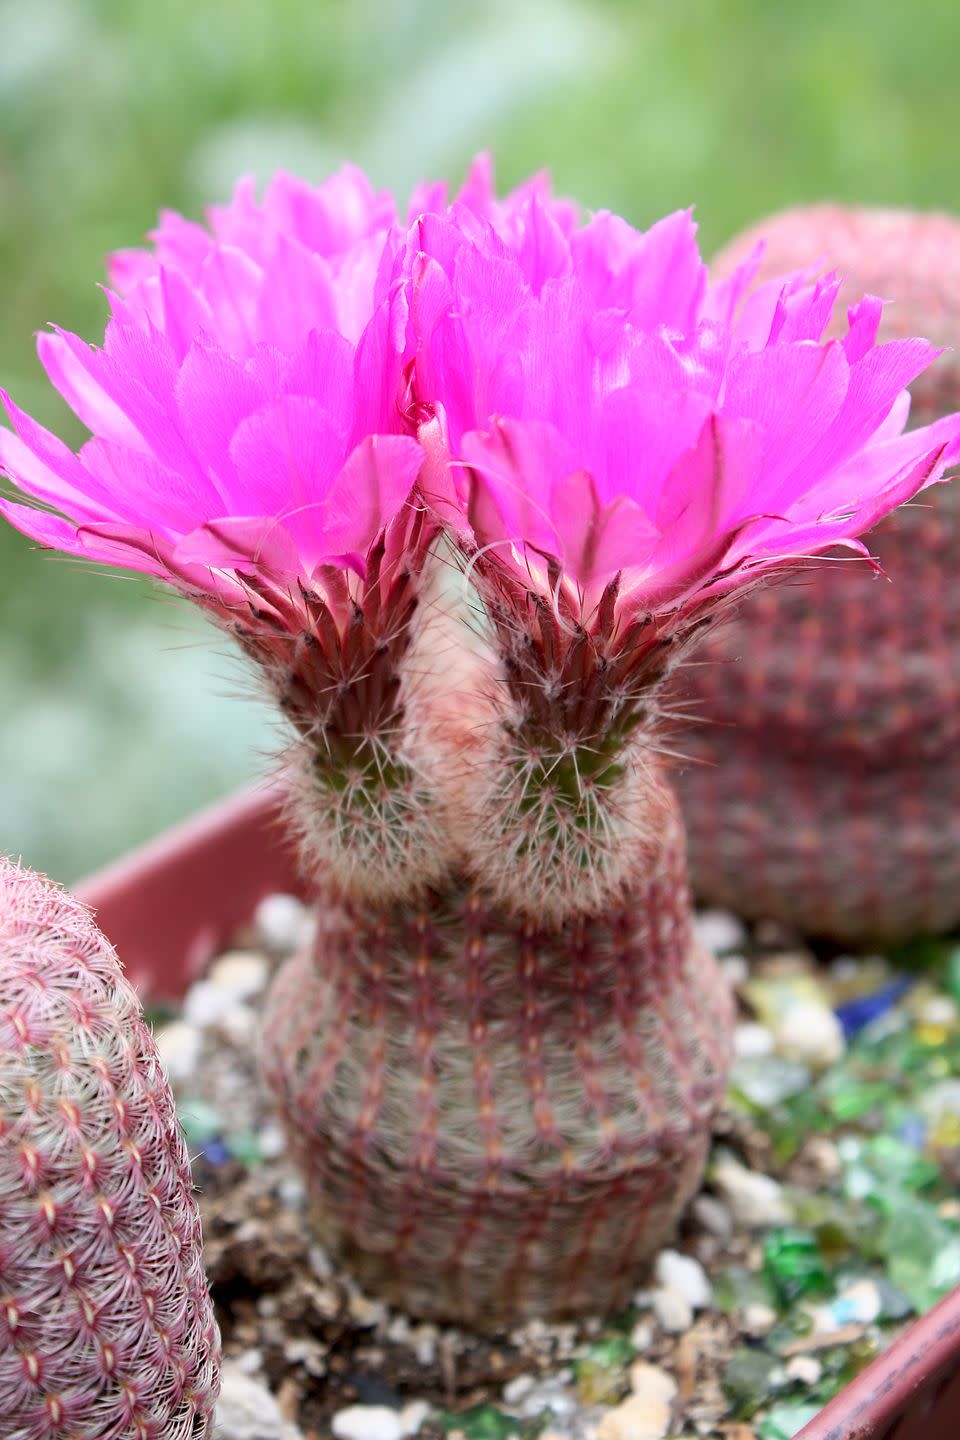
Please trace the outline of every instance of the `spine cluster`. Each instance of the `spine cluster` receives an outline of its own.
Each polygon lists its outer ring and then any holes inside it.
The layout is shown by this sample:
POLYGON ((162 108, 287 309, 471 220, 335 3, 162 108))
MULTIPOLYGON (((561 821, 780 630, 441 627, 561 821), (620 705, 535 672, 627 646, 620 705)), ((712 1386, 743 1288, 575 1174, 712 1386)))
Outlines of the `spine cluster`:
POLYGON ((5 1440, 200 1440, 210 1434, 218 1386, 219 1338, 202 1265, 199 1213, 193 1199, 188 1154, 155 1046, 115 955, 83 906, 39 877, 0 858, 0 1413, 5 1440))

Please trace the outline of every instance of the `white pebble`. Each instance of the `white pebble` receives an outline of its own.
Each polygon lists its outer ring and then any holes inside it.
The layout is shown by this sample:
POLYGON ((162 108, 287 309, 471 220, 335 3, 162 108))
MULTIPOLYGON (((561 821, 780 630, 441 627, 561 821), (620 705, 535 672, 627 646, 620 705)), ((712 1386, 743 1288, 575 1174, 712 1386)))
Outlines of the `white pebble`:
POLYGON ((208 977, 209 981, 228 994, 237 1002, 249 1001, 263 990, 267 982, 268 968, 266 960, 259 954, 237 951, 224 954, 212 965, 208 977))
POLYGON ((768 1333, 777 1320, 777 1313, 771 1306, 758 1302, 747 1304, 740 1317, 741 1329, 752 1338, 759 1339, 768 1333))
POLYGON ((678 1292, 694 1310, 710 1307, 712 1300, 712 1287, 702 1266, 695 1258, 670 1249, 660 1252, 655 1263, 654 1274, 658 1285, 664 1289, 678 1292))
POLYGON ((536 1376, 526 1373, 521 1373, 512 1378, 503 1388, 502 1394, 504 1403, 511 1406, 519 1404, 532 1390, 536 1383, 536 1376))
POLYGON ((236 1004, 219 1020, 219 1028, 232 1044, 242 1049, 252 1044, 256 1038, 258 1022, 255 1012, 248 1004, 236 1004))
POLYGON ((653 1343, 655 1334, 653 1325, 645 1318, 637 1321, 630 1333, 630 1342, 636 1352, 641 1354, 649 1349, 653 1343))
POLYGON ((823 1069, 839 1060, 845 1052, 845 1038, 841 1022, 831 1010, 814 1002, 796 1001, 784 1014, 777 1028, 776 1041, 778 1053, 785 1059, 805 1062, 815 1069, 823 1069))
POLYGON ((671 1404, 677 1394, 678 1388, 676 1380, 668 1373, 659 1367, 638 1359, 630 1366, 629 1375, 631 1389, 635 1394, 652 1393, 661 1397, 667 1404, 671 1404))
POLYGON ((566 1386, 560 1374, 539 1380, 525 1395, 518 1407, 523 1418, 535 1418, 549 1408, 558 1419, 573 1414, 578 1407, 578 1402, 566 1386))
POLYGON ((335 1413, 332 1419, 332 1434, 339 1440, 403 1440, 409 1432, 405 1428, 399 1411, 383 1405, 353 1405, 335 1413))
POLYGON ((422 1323, 413 1332, 413 1347, 418 1363, 424 1367, 429 1367, 435 1363, 437 1355, 439 1332, 434 1324, 422 1323))
POLYGON ((817 1384, 822 1375, 822 1365, 814 1356, 798 1355, 791 1358, 785 1367, 785 1374, 788 1379, 810 1387, 817 1384))
POLYGON ((694 1200, 691 1207, 691 1212, 701 1228, 723 1241, 729 1240, 733 1232, 733 1220, 729 1210, 719 1199, 701 1192, 694 1200))
POLYGON ((654 1314, 658 1323, 663 1330, 671 1334, 682 1334, 691 1328, 693 1321, 693 1310, 688 1300, 677 1290, 663 1288, 653 1291, 652 1302, 654 1314))
POLYGON ((749 977, 750 971, 748 961, 742 954, 733 954, 720 958, 719 965, 722 974, 730 986, 735 988, 745 983, 749 977))
POLYGON ((790 1217, 780 1184, 770 1177, 743 1167, 731 1157, 724 1157, 713 1166, 712 1179, 737 1222, 748 1228, 761 1228, 790 1222, 790 1217))
POLYGON ((171 1081, 175 1084, 189 1080, 195 1071, 202 1047, 203 1037, 196 1027, 180 1019, 164 1026, 156 1032, 155 1039, 163 1064, 171 1081))
POLYGON ((920 1023, 933 1026, 952 1027, 958 1018, 958 1008, 957 1003, 950 995, 938 994, 925 999, 918 1009, 916 1018, 920 1023))
POLYGON ((700 944, 715 954, 720 954, 740 949, 747 939, 746 931, 741 921, 731 913, 721 910, 705 910, 696 914, 694 920, 694 929, 696 938, 700 944))
POLYGON ((282 1127, 274 1121, 268 1121, 260 1129, 258 1133, 258 1140, 261 1154, 264 1159, 275 1159, 286 1150, 286 1140, 282 1127))
POLYGON ((424 1400, 416 1400, 408 1403, 399 1412, 403 1435, 407 1437, 416 1435, 431 1412, 432 1406, 424 1400))
POLYGON ((756 1022, 745 1022, 737 1025, 734 1035, 734 1054, 736 1058, 747 1059, 763 1057, 773 1053, 775 1046, 774 1036, 768 1028, 756 1022))
POLYGON ((312 935, 313 925, 311 913, 296 897, 286 894, 275 894, 262 900, 255 911, 254 923, 258 939, 267 949, 280 953, 291 952, 308 943, 312 935))
POLYGON ((864 1279, 843 1289, 833 1302, 834 1312, 843 1317, 842 1323, 854 1323, 871 1324, 878 1318, 883 1304, 881 1295, 877 1286, 872 1280, 864 1279))
POLYGON ((654 1392, 632 1395, 602 1417, 596 1431, 597 1440, 662 1440, 669 1428, 671 1411, 669 1403, 654 1392))
POLYGON ((246 1374, 230 1361, 224 1361, 221 1370, 221 1389, 216 1408, 215 1437, 219 1440, 283 1440, 290 1434, 275 1398, 264 1385, 246 1374))

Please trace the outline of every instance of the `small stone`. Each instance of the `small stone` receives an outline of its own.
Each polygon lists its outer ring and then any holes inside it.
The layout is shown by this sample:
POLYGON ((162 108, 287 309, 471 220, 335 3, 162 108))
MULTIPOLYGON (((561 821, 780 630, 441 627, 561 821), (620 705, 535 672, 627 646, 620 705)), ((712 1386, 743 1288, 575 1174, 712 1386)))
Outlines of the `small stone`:
POLYGON ((808 1090, 811 1082, 811 1069, 806 1063, 787 1059, 778 1053, 735 1060, 730 1077, 731 1089, 758 1110, 768 1110, 808 1090))
POLYGON ((357 1290, 351 1289, 348 1298, 348 1307, 352 1318, 361 1328, 372 1328, 385 1323, 387 1319, 387 1307, 383 1301, 370 1298, 357 1290))
POLYGON ((668 1373, 659 1367, 639 1359, 631 1365, 628 1372, 632 1391, 636 1394, 651 1393, 658 1395, 668 1404, 672 1403, 678 1392, 678 1382, 668 1373))
POLYGON ((791 1402, 775 1405, 757 1426, 756 1433, 758 1440, 791 1440, 820 1413, 822 1407, 820 1403, 791 1402))
POLYGON ((652 1346, 655 1336, 654 1328, 649 1320, 643 1319, 637 1322, 631 1331, 629 1339, 632 1347, 639 1355, 644 1353, 652 1346))
POLYGON ((734 1034, 734 1057, 741 1059, 755 1058, 770 1055, 774 1050, 775 1045, 773 1033, 765 1026, 757 1022, 750 1021, 738 1024, 734 1034))
POLYGON ((664 1289, 674 1291, 681 1295, 694 1310, 708 1308, 712 1302, 712 1288, 702 1265, 695 1258, 670 1249, 660 1252, 655 1263, 654 1274, 658 1285, 664 1289))
POLYGON ((261 1126, 258 1133, 261 1155, 268 1160, 275 1159, 286 1150, 286 1139, 281 1126, 275 1122, 271 1121, 261 1126))
POLYGON ((732 954, 719 959, 719 967, 723 976, 731 987, 738 988, 748 980, 750 972, 749 965, 745 957, 739 954, 732 954))
POLYGON ((334 1414, 331 1423, 332 1432, 336 1440, 403 1440, 412 1432, 405 1430, 400 1411, 383 1405, 352 1405, 334 1414))
POLYGON ((203 1039, 200 1031, 193 1025, 178 1019, 166 1025, 155 1032, 155 1040, 164 1066, 171 1081, 175 1085, 189 1081, 193 1075, 202 1049, 203 1039))
POLYGON ((402 1427, 402 1436, 407 1437, 415 1436, 431 1412, 432 1408, 428 1401, 416 1400, 408 1403, 399 1411, 399 1417, 402 1427))
POLYGON ((247 1001, 260 994, 266 985, 268 974, 267 962, 261 955, 249 952, 238 951, 225 953, 213 964, 209 972, 208 980, 219 989, 227 993, 237 1002, 247 1001))
POLYGON ((428 1323, 418 1325, 413 1333, 413 1347, 418 1363, 425 1368, 433 1365, 436 1359, 439 1336, 436 1326, 428 1323))
POLYGON ((661 1440, 667 1433, 670 1423, 670 1404, 654 1392, 645 1393, 632 1395, 602 1417, 596 1431, 597 1440, 661 1440))
POLYGON ((958 1003, 952 996, 944 994, 934 994, 924 998, 917 1007, 916 1020, 923 1025, 942 1027, 949 1029, 956 1025, 958 1018, 958 1003))
POLYGON ((791 1381, 810 1387, 818 1383, 822 1375, 822 1365, 813 1355, 797 1355, 790 1359, 785 1367, 786 1376, 791 1381))
POLYGON ((691 1213, 701 1228, 723 1241, 729 1240, 733 1232, 733 1218, 728 1208, 718 1199, 702 1192, 694 1200, 691 1207, 691 1213))
POLYGON ((731 913, 721 910, 703 910, 696 914, 694 920, 694 928, 696 939, 703 947, 717 955, 741 949, 747 940, 746 930, 741 921, 731 913))
POLYGON ((289 953, 308 943, 312 937, 313 923, 310 911, 294 896, 280 893, 266 897, 257 907, 254 917, 254 924, 259 942, 266 948, 277 953, 289 953))
POLYGON ((577 1408, 577 1399, 560 1376, 551 1376, 537 1382, 527 1393, 519 1405, 521 1415, 526 1418, 534 1419, 549 1409, 555 1417, 562 1418, 573 1414, 577 1408))
POLYGON ((529 1420, 533 1420, 549 1409, 558 1418, 572 1415, 577 1407, 576 1397, 557 1375, 550 1375, 544 1380, 538 1380, 534 1387, 524 1395, 520 1404, 520 1414, 529 1420))
POLYGON ((770 1177, 743 1167, 731 1156, 725 1156, 716 1162, 712 1171, 712 1180, 730 1209, 736 1222, 750 1229, 782 1224, 790 1220, 781 1185, 770 1177))
POLYGON ((740 1317, 740 1323, 742 1331, 751 1338, 760 1339, 770 1331, 777 1320, 777 1313, 771 1306, 761 1303, 752 1303, 745 1307, 740 1317))
POLYGON ((221 1387, 216 1409, 215 1433, 216 1440, 284 1440, 292 1433, 283 1418, 277 1402, 266 1386, 244 1372, 230 1360, 224 1360, 221 1371, 221 1387))
POLYGON ((785 1059, 806 1063, 816 1070, 822 1070, 839 1060, 845 1052, 845 1039, 843 1026, 833 1011, 820 1004, 800 1000, 794 1004, 782 1017, 775 1033, 778 1053, 785 1059))
POLYGON ((883 1307, 883 1300, 878 1287, 872 1280, 864 1279, 844 1288, 832 1303, 830 1308, 839 1326, 852 1323, 872 1324, 879 1316, 883 1307))
POLYGON ((503 1388, 502 1397, 505 1404, 512 1406, 518 1405, 530 1392, 536 1384, 536 1376, 525 1373, 521 1373, 512 1378, 503 1388))
POLYGON ((693 1323, 693 1310, 688 1300, 678 1290, 662 1288, 653 1292, 652 1303, 654 1314, 660 1327, 669 1334, 681 1334, 690 1329, 693 1323))

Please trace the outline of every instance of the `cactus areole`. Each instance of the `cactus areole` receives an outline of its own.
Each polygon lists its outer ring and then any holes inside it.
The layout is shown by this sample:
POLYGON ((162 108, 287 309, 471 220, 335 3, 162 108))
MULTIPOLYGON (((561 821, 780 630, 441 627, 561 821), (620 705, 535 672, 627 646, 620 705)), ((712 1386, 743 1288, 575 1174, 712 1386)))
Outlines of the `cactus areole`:
POLYGON ((83 906, 41 878, 0 857, 0 1412, 3 1440, 199 1440, 211 1434, 219 1364, 219 1339, 202 1265, 199 1213, 192 1193, 189 1158, 152 1037, 112 950, 83 906))
POLYGON ((881 303, 867 296, 851 308, 843 336, 824 342, 838 282, 795 277, 747 293, 753 260, 721 286, 709 285, 689 213, 672 215, 643 234, 606 212, 585 221, 538 176, 501 202, 481 159, 452 203, 441 186, 422 186, 405 217, 349 168, 318 187, 279 175, 259 201, 245 182, 205 227, 165 214, 150 249, 116 256, 103 350, 59 331, 40 340, 46 370, 94 435, 76 456, 7 400, 13 431, 0 431, 0 459, 18 494, 0 502, 10 521, 43 544, 159 577, 203 606, 254 660, 289 723, 289 814, 321 902, 317 947, 278 974, 265 1017, 265 1067, 311 1189, 319 1234, 367 1285, 417 1313, 491 1327, 534 1315, 566 1315, 621 1304, 697 1183, 725 1079, 733 1006, 717 967, 693 940, 681 826, 666 775, 677 718, 661 700, 668 676, 745 588, 831 546, 864 553, 856 536, 941 474, 959 447, 960 416, 904 434, 903 389, 936 354, 922 339, 876 345, 881 303))

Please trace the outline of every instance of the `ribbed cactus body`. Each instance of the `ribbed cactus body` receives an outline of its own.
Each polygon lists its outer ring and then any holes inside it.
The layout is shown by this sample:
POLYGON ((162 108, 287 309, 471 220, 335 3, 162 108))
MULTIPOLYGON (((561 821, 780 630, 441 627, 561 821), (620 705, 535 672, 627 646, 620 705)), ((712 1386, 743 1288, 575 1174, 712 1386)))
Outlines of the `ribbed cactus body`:
POLYGON ((134 993, 84 907, 46 882, 0 858, 0 1414, 4 1440, 196 1440, 210 1434, 219 1363, 219 1339, 202 1266, 199 1215, 191 1190, 190 1163, 169 1088, 134 993))
POLYGON ((280 1103, 291 1146, 309 1180, 320 1237, 369 1289, 419 1314, 492 1329, 525 1318, 615 1308, 635 1289, 642 1261, 663 1242, 701 1176, 711 1123, 724 1091, 731 1017, 729 993, 715 963, 692 940, 682 839, 675 808, 664 796, 664 828, 629 888, 601 915, 573 917, 557 929, 509 918, 480 891, 463 882, 406 907, 323 907, 316 952, 290 960, 275 982, 264 1025, 266 1072, 280 1103))
MULTIPOLYGON (((677 747, 694 760, 676 780, 686 820, 694 887, 703 897, 750 917, 770 916, 852 944, 950 928, 960 920, 960 567, 960 498, 955 485, 934 486, 883 523, 868 541, 886 576, 850 559, 814 566, 786 583, 746 598, 733 625, 717 632, 678 683, 681 698, 703 722, 686 730, 677 747)), ((716 261, 716 270, 727 273, 763 234, 767 242, 762 271, 765 277, 817 262, 837 268, 851 297, 869 290, 893 302, 884 311, 884 335, 923 333, 942 345, 960 343, 960 221, 945 216, 822 207, 788 212, 743 236, 716 261)), ((960 357, 947 354, 913 384, 912 422, 924 422, 955 407, 960 399, 960 357)))

